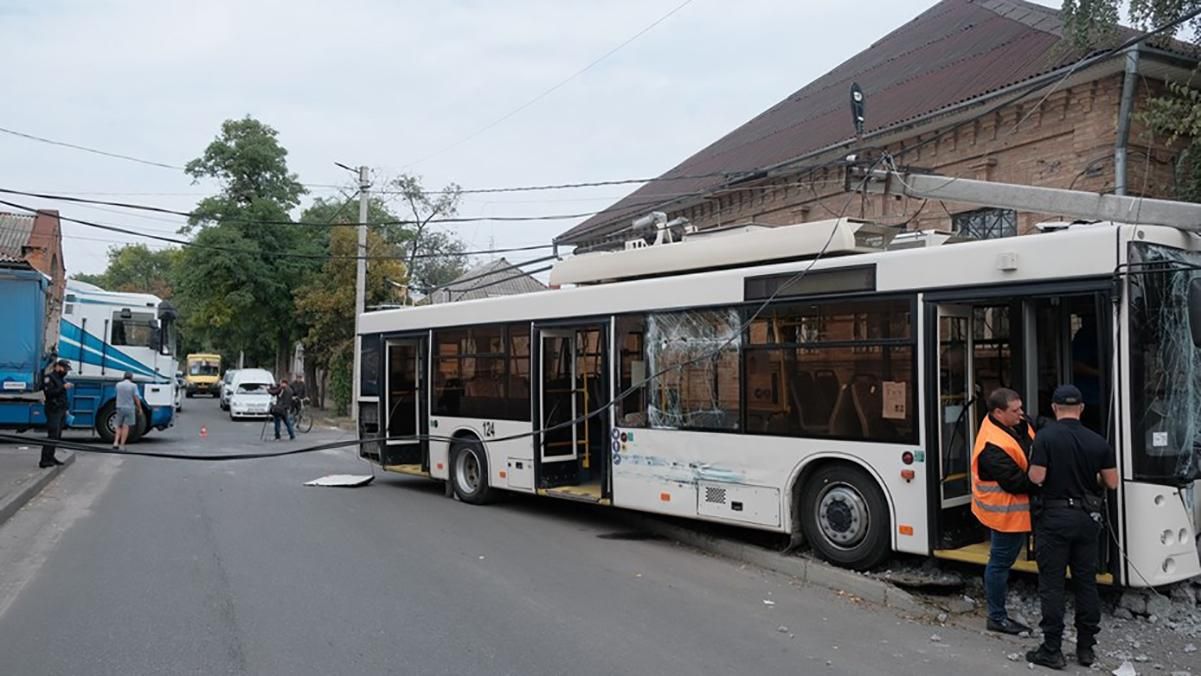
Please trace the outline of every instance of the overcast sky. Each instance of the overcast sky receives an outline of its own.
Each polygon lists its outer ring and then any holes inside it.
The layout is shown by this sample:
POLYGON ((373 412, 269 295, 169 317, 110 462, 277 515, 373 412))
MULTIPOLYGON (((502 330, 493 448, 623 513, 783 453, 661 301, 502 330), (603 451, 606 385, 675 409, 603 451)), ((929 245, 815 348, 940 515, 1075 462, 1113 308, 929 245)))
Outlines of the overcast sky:
MULTIPOLYGON (((655 177, 931 6, 934 0, 803 0, 693 0, 629 44, 535 103, 481 133, 475 133, 543 93, 679 7, 683 0, 453 0, 233 1, 179 2, 172 0, 0 0, 0 59, 5 65, 0 127, 178 166, 199 155, 225 119, 251 115, 278 129, 292 169, 308 184, 345 184, 350 177, 333 162, 370 165, 380 180, 405 172, 420 174, 430 190, 454 181, 467 188, 655 177)), ((107 158, 0 134, 0 187, 60 193, 115 193, 96 197, 189 209, 214 185, 193 185, 183 172, 107 158)), ((466 197, 462 216, 570 214, 601 209, 638 186, 466 197)), ((542 244, 582 219, 551 222, 464 224, 453 228, 473 249, 542 244)), ((70 273, 102 271, 111 241, 135 239, 64 222, 66 263, 70 273)), ((180 221, 27 199, 10 201, 59 209, 64 215, 172 235, 180 221)), ((332 191, 316 187, 305 201, 332 191)))

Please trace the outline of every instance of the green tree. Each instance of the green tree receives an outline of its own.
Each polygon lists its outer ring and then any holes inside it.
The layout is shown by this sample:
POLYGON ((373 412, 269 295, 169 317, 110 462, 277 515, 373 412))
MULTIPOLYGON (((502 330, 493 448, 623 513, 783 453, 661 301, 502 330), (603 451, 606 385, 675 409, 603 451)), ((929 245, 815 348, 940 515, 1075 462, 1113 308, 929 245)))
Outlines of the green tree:
POLYGON ((205 178, 217 180, 221 192, 200 201, 184 231, 197 231, 193 241, 200 246, 186 248, 180 259, 177 295, 185 328, 228 355, 244 351, 251 362, 283 370, 300 330, 292 294, 320 266, 321 238, 312 237, 312 228, 289 223, 291 212, 305 192, 296 175, 287 171, 286 154, 274 129, 250 117, 223 122, 220 133, 199 158, 188 163, 185 170, 196 181, 205 178), (205 247, 220 247, 225 251, 214 251, 205 247))
MULTIPOLYGON (((323 369, 330 373, 336 409, 343 415, 350 400, 350 369, 353 362, 353 345, 355 318, 356 272, 357 229, 352 228, 334 228, 329 233, 329 251, 332 257, 324 263, 320 274, 314 276, 296 294, 296 308, 307 329, 303 339, 306 357, 306 366, 323 369)), ((406 277, 405 265, 399 259, 397 247, 385 239, 375 228, 368 231, 367 253, 370 258, 367 268, 366 305, 371 306, 396 301, 390 281, 403 283, 406 277)), ((306 212, 306 218, 314 214, 311 209, 306 212)))
POLYGON ((152 294, 165 299, 171 298, 174 294, 176 268, 181 255, 181 249, 171 248, 153 251, 143 243, 109 247, 107 268, 103 273, 91 275, 85 274, 74 275, 74 279, 94 284, 108 290, 152 294))
MULTIPOLYGON (((1120 13, 1125 6, 1131 22, 1140 29, 1149 30, 1170 24, 1201 8, 1201 0, 1064 0, 1065 38, 1075 48, 1087 50, 1115 45, 1120 13)), ((1155 136, 1170 143, 1180 143, 1183 147, 1176 160, 1178 181, 1176 198, 1201 202, 1201 94, 1187 83, 1169 82, 1166 93, 1150 98, 1145 109, 1137 114, 1155 136)), ((1187 22, 1194 43, 1201 39, 1201 20, 1194 18, 1187 22)), ((1169 32, 1150 38, 1152 44, 1173 39, 1169 32)))
POLYGON ((452 182, 438 191, 426 191, 419 176, 402 175, 389 183, 390 190, 398 195, 406 209, 405 218, 408 222, 402 226, 388 229, 384 232, 390 241, 404 246, 411 283, 418 290, 425 291, 447 283, 461 275, 467 269, 467 260, 463 253, 465 247, 460 239, 431 227, 436 219, 453 217, 457 214, 462 194, 461 187, 452 182))

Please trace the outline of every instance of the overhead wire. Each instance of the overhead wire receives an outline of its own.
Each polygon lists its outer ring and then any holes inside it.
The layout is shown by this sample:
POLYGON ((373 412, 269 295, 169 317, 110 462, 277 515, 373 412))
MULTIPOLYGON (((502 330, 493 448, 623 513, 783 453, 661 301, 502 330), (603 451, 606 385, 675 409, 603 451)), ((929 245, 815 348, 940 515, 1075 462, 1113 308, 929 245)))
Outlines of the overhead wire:
MULTIPOLYGON (((174 244, 185 247, 229 253, 248 253, 245 249, 196 243, 194 241, 163 235, 159 235, 67 216, 59 214, 59 220, 78 224, 97 229, 174 244)), ((399 255, 377 256, 352 256, 325 254, 283 253, 271 252, 270 255, 277 258, 319 260, 398 260, 438 258, 449 254, 418 254, 414 256, 399 255)), ((457 252, 449 255, 483 255, 554 248, 554 244, 546 244, 457 252)), ((1 205, 33 213, 43 210, 5 200, 0 200, 1 205)))

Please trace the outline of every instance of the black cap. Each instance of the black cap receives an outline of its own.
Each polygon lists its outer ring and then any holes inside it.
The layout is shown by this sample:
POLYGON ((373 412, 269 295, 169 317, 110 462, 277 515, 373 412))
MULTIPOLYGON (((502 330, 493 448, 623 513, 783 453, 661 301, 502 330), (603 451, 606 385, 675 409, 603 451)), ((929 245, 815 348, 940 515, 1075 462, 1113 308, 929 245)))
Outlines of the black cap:
POLYGON ((71 369, 71 364, 68 360, 64 359, 59 359, 56 363, 56 365, 61 366, 69 370, 71 369))
POLYGON ((1058 405, 1067 405, 1072 406, 1084 403, 1081 391, 1075 385, 1065 384, 1057 387, 1053 393, 1052 402, 1058 405))

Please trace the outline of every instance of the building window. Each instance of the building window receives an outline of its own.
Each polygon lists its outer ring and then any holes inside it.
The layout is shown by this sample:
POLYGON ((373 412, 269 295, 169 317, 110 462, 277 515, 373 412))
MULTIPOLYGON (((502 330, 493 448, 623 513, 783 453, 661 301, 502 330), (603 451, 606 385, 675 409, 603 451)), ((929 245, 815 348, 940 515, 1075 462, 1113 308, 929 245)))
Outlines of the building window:
POLYGON ((984 208, 975 210, 953 214, 952 221, 953 230, 958 234, 975 239, 992 239, 1017 236, 1017 224, 1016 211, 1011 209, 984 208))
POLYGON ((744 349, 746 430, 757 433, 892 442, 915 442, 917 437, 914 350, 910 299, 880 301, 779 304, 764 311, 750 324, 744 349))

